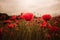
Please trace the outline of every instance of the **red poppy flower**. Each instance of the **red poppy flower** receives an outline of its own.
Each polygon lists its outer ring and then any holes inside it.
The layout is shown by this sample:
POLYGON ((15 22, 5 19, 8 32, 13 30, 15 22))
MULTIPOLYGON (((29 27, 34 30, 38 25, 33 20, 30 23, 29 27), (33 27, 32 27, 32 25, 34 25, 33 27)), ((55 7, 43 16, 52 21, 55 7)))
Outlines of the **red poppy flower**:
POLYGON ((0 40, 3 36, 3 28, 0 28, 0 40))
POLYGON ((47 14, 45 15, 42 16, 42 17, 45 21, 49 21, 51 19, 51 15, 47 14))
POLYGON ((4 32, 3 31, 3 28, 0 28, 0 33, 4 32))
POLYGON ((25 13, 21 16, 27 21, 31 21, 34 17, 35 16, 31 13, 25 13))
POLYGON ((19 14, 18 19, 23 19, 22 15, 20 15, 19 14))
POLYGON ((11 23, 11 20, 5 20, 4 23, 11 23))
POLYGON ((19 21, 18 20, 14 20, 16 24, 17 23, 18 25, 19 21))
POLYGON ((18 17, 15 15, 13 15, 13 17, 12 15, 10 19, 14 20, 18 17))
POLYGON ((14 25, 12 24, 8 24, 8 28, 11 28, 9 29, 14 28, 14 25))
POLYGON ((51 33, 52 32, 56 31, 60 31, 60 28, 59 28, 55 26, 54 26, 50 28, 51 33))
POLYGON ((46 28, 47 23, 45 22, 43 22, 41 26, 42 28, 46 28))
POLYGON ((60 28, 59 28, 55 26, 54 25, 54 29, 57 31, 60 31, 60 28))
POLYGON ((48 28, 52 28, 52 26, 49 22, 48 24, 48 28))

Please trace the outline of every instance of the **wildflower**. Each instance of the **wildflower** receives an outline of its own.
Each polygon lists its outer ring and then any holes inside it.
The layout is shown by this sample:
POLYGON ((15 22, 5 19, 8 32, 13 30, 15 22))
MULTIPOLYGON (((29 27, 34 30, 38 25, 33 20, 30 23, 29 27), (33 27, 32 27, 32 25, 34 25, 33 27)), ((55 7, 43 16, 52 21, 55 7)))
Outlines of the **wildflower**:
POLYGON ((19 19, 23 19, 22 15, 20 15, 16 18, 19 19))
POLYGON ((3 28, 0 28, 0 39, 2 39, 3 35, 3 28))
POLYGON ((42 16, 43 20, 48 21, 51 19, 51 15, 47 14, 42 16))
POLYGON ((0 28, 0 33, 4 32, 3 31, 3 28, 0 28))
POLYGON ((17 17, 18 16, 14 15, 10 17, 11 20, 15 20, 17 17))
POLYGON ((60 28, 59 28, 55 26, 54 26, 50 28, 51 33, 52 32, 56 31, 56 32, 60 31, 60 28))
POLYGON ((18 24, 19 22, 19 20, 14 20, 14 23, 18 24))
POLYGON ((35 16, 31 13, 26 13, 21 16, 27 21, 31 21, 34 17, 35 16))
POLYGON ((8 24, 8 28, 12 29, 13 27, 14 29, 14 25, 12 24, 8 24))
POLYGON ((42 22, 44 23, 41 23, 41 27, 46 28, 47 23, 46 22, 42 22))
POLYGON ((9 23, 11 23, 11 20, 6 20, 5 19, 4 24, 9 23))
POLYGON ((14 27, 19 26, 15 23, 13 23, 14 27))

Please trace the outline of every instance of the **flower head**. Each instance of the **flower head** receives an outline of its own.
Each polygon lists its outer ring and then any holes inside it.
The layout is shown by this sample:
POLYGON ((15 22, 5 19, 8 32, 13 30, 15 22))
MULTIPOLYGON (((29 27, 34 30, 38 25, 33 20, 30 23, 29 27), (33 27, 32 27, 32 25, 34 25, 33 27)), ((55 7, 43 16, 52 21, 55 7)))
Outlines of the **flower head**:
POLYGON ((44 28, 46 28, 47 23, 46 22, 42 22, 44 23, 41 23, 41 27, 44 28))
POLYGON ((14 21, 17 25, 19 22, 18 20, 14 20, 14 21))
POLYGON ((0 28, 0 38, 3 37, 3 28, 4 27, 0 28))
POLYGON ((12 29, 13 27, 14 29, 14 25, 12 24, 8 24, 8 28, 12 29))
POLYGON ((60 31, 60 28, 59 28, 55 26, 54 26, 50 28, 51 33, 52 32, 56 31, 60 31))
POLYGON ((4 23, 6 24, 7 23, 11 23, 11 20, 5 20, 4 23))
POLYGON ((4 32, 3 31, 3 28, 0 28, 0 33, 4 32))
POLYGON ((18 17, 15 15, 13 15, 13 17, 12 15, 10 19, 14 20, 18 17))
POLYGON ((23 19, 22 15, 20 15, 16 18, 20 19, 23 19))
POLYGON ((21 16, 27 21, 31 21, 34 17, 35 16, 31 13, 25 13, 21 16))
POLYGON ((42 16, 43 20, 48 21, 51 19, 51 15, 47 14, 42 16))

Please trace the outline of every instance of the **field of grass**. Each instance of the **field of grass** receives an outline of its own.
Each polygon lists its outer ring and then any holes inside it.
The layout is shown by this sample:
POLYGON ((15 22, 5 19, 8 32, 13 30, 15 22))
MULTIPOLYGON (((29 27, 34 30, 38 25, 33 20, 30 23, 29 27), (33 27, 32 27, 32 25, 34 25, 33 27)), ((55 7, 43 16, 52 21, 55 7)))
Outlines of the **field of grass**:
POLYGON ((3 18, 0 17, 0 40, 60 40, 60 16, 54 17, 51 18, 51 20, 48 21, 47 22, 43 20, 42 17, 34 17, 33 20, 30 21, 26 21, 25 19, 22 19, 22 18, 18 19, 14 16, 12 18, 14 19, 10 19, 7 17, 8 19, 5 18, 5 16, 3 18), (5 19, 4 18, 5 18, 5 19))

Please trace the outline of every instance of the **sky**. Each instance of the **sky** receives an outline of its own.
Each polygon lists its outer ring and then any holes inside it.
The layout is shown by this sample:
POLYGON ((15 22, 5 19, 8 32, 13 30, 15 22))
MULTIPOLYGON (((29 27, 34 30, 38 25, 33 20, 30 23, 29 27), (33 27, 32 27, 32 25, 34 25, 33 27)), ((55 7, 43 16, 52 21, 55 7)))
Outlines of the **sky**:
POLYGON ((9 15, 20 15, 20 13, 24 13, 28 12, 32 13, 38 17, 39 17, 45 14, 49 14, 53 16, 57 16, 60 15, 60 0, 0 0, 0 12, 5 13, 7 13, 9 15))

